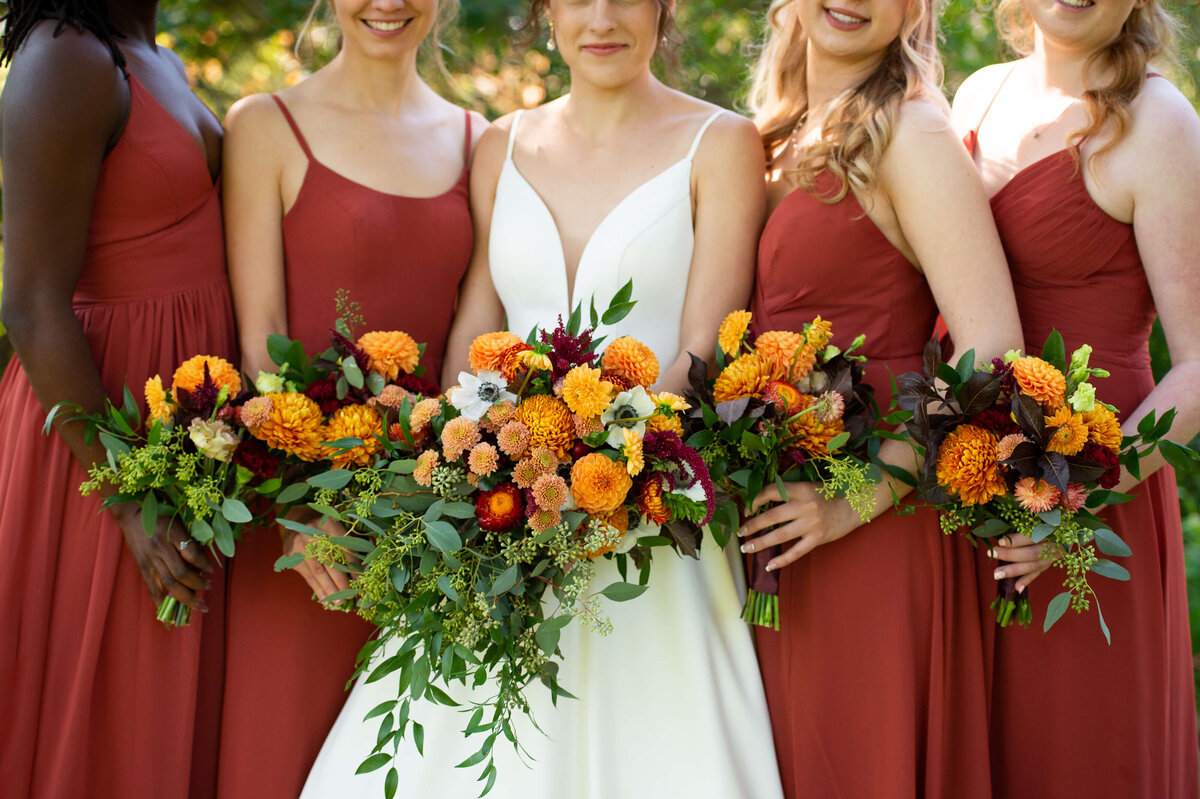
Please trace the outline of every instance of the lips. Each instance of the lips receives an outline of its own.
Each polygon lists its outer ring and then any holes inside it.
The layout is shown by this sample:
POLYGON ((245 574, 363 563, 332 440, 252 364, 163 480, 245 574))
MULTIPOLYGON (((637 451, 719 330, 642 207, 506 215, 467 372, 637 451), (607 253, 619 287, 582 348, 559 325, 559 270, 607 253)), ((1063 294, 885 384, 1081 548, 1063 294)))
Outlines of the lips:
POLYGON ((393 33, 398 32, 406 28, 412 20, 412 18, 401 20, 363 20, 364 24, 369 28, 380 33, 393 33))
POLYGON ((599 56, 609 56, 628 49, 627 45, 616 43, 595 43, 589 44, 581 45, 581 49, 585 52, 599 56))
POLYGON ((1084 9, 1095 5, 1094 0, 1058 0, 1059 3, 1071 9, 1084 9))
POLYGON ((844 8, 836 7, 825 7, 826 18, 833 27, 843 30, 858 30, 870 22, 870 18, 844 8))

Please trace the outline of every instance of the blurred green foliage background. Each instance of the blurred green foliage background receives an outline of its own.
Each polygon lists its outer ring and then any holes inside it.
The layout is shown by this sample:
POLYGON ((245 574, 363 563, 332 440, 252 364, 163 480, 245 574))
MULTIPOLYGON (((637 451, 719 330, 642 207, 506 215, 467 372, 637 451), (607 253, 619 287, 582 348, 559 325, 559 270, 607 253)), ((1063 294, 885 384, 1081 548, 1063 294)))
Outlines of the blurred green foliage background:
MULTIPOLYGON (((242 95, 275 90, 300 80, 336 53, 336 28, 318 23, 297 49, 297 36, 312 7, 311 0, 162 0, 160 43, 173 47, 183 58, 196 91, 220 116, 242 95)), ((457 22, 444 36, 443 52, 449 76, 430 75, 435 85, 452 99, 492 117, 557 96, 568 88, 562 60, 546 48, 545 36, 526 50, 519 30, 528 4, 519 0, 465 0, 457 22)), ((751 62, 762 33, 768 0, 725 2, 718 0, 680 0, 678 10, 678 65, 668 77, 673 86, 727 107, 742 108, 751 62)), ((1008 56, 994 29, 989 6, 972 0, 943 1, 942 23, 948 97, 970 72, 1008 56)), ((1193 641, 1200 648, 1200 468, 1179 474, 1187 560, 1193 641)), ((1178 67, 1167 71, 1196 106, 1200 74, 1200 0, 1166 1, 1184 25, 1178 67)), ((1157 374, 1166 370, 1170 357, 1158 328, 1151 345, 1157 374)), ((0 326, 0 364, 8 355, 0 326)))

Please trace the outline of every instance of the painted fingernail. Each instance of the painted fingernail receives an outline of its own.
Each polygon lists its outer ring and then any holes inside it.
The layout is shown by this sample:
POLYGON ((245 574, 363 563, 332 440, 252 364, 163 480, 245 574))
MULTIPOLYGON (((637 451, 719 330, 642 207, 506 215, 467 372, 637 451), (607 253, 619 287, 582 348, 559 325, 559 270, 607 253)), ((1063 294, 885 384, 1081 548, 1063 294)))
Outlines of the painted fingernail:
POLYGON ((774 563, 770 563, 765 567, 765 571, 769 572, 774 570, 776 568, 774 563))
POLYGON ((995 550, 990 548, 987 551, 987 555, 991 558, 995 558, 995 550))
POLYGON ((1022 585, 1017 588, 1017 592, 1020 593, 1024 593, 1026 586, 1022 585))
POLYGON ((201 612, 206 613, 210 610, 209 609, 206 603, 201 602, 198 607, 201 612))
POLYGON ((994 574, 994 579, 999 580, 1004 579, 1006 575, 1003 570, 997 570, 994 574))
POLYGON ((741 552, 745 553, 749 553, 754 551, 754 545, 749 543, 741 546, 741 552))
POLYGON ((740 527, 737 532, 736 535, 739 537, 744 537, 747 533, 746 528, 742 527, 740 527))

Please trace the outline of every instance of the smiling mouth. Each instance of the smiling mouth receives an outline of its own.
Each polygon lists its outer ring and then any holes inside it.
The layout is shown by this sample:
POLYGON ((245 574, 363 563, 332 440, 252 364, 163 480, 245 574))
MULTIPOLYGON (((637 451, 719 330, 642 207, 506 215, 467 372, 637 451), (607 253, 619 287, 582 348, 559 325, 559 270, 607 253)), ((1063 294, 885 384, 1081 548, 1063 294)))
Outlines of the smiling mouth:
POLYGON ((1062 4, 1071 8, 1080 9, 1090 7, 1094 5, 1094 0, 1057 0, 1062 4))
POLYGON ((826 13, 835 20, 846 25, 859 25, 864 24, 870 21, 868 18, 840 9, 825 8, 826 13))
POLYGON ((412 18, 394 21, 374 20, 363 20, 364 24, 371 29, 383 32, 394 32, 403 29, 408 26, 412 19, 412 18))

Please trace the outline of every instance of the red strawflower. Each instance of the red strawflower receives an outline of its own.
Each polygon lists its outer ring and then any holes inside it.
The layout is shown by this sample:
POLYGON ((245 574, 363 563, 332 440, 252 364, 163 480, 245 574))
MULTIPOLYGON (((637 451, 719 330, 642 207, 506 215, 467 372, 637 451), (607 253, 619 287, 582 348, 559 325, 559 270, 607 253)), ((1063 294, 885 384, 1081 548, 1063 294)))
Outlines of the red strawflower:
POLYGON ((492 490, 481 492, 476 501, 475 514, 481 529, 492 532, 506 532, 515 528, 524 518, 525 499, 521 490, 513 483, 504 483, 492 490))

